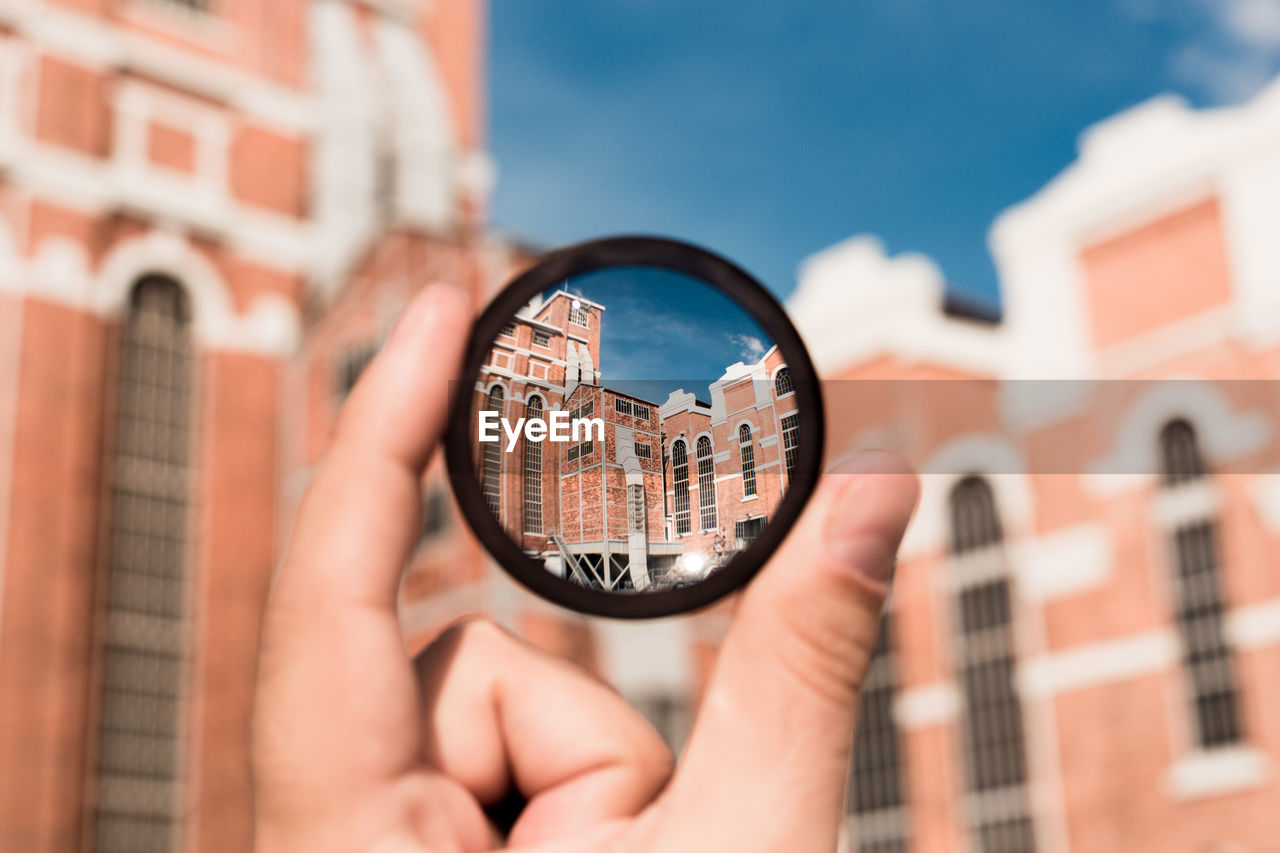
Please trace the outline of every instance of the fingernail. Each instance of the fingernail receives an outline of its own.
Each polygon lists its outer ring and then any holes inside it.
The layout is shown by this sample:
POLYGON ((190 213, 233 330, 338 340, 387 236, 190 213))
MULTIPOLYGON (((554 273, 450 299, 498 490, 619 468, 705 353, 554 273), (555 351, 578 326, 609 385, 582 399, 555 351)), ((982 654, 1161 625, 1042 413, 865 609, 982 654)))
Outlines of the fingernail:
POLYGON ((868 450, 834 467, 829 475, 844 475, 848 481, 836 483, 838 491, 832 503, 826 527, 826 543, 831 555, 876 584, 891 583, 894 567, 894 557, 914 507, 918 488, 915 475, 904 461, 895 454, 868 450))

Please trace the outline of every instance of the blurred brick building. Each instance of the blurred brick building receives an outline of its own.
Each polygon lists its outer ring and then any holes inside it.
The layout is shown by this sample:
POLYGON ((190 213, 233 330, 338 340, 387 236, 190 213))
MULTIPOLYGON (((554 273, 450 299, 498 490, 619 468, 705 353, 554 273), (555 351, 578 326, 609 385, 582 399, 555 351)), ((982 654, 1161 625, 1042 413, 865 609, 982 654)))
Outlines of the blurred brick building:
MULTIPOLYGON (((483 150, 483 4, 477 0, 226 0, 10 0, 0 5, 0 768, 0 849, 7 851, 235 851, 251 849, 246 729, 260 611, 299 494, 323 446, 341 398, 410 295, 426 281, 447 278, 482 296, 505 275, 508 255, 484 231, 492 168, 483 150)), ((424 492, 432 550, 406 577, 407 601, 465 586, 481 571, 475 547, 452 530, 441 486, 432 478, 424 492)), ((410 607, 409 622, 430 621, 410 607)))
POLYGON ((853 238, 808 260, 789 307, 827 379, 890 381, 827 384, 831 456, 863 446, 896 446, 925 472, 921 505, 904 544, 884 636, 865 691, 849 804, 850 847, 862 851, 1269 851, 1280 849, 1280 691, 1280 420, 1280 239, 1280 87, 1277 83, 1244 106, 1196 113, 1176 98, 1158 98, 1089 129, 1081 138, 1079 159, 1037 194, 999 216, 990 234, 1005 306, 1001 320, 947 302, 939 269, 924 256, 888 257, 874 238, 853 238), (893 398, 924 386, 935 415, 896 430, 876 412, 905 412, 893 398))

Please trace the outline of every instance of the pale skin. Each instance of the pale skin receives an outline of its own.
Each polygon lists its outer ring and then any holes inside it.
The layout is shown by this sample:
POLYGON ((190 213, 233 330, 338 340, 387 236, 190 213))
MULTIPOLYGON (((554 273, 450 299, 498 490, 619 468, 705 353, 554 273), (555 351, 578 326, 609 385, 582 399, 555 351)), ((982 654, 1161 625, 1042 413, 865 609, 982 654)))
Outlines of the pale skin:
POLYGON ((262 853, 521 851, 833 851, 837 844, 859 695, 892 574, 894 556, 917 499, 917 478, 898 458, 886 453, 861 453, 825 475, 803 516, 780 550, 740 596, 679 765, 657 733, 613 691, 568 663, 536 650, 485 620, 454 624, 415 658, 407 652, 396 611, 399 580, 419 527, 421 476, 443 432, 451 376, 457 375, 472 310, 460 290, 437 284, 416 297, 344 407, 332 444, 304 501, 265 615, 254 711, 253 766, 256 843, 262 853), (508 833, 501 833, 484 811, 514 790, 527 802, 508 833))

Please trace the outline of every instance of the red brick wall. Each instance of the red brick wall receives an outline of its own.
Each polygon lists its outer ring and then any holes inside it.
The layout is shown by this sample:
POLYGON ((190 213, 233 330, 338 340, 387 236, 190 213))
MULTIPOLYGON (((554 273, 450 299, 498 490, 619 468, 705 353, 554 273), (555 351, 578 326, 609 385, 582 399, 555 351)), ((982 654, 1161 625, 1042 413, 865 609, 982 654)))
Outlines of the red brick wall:
POLYGON ((76 849, 84 781, 94 587, 99 561, 97 546, 102 430, 102 384, 104 329, 99 322, 69 308, 29 299, 24 310, 19 400, 13 461, 11 514, 9 520, 0 650, 0 764, 10 770, 0 775, 0 849, 40 852, 76 849))

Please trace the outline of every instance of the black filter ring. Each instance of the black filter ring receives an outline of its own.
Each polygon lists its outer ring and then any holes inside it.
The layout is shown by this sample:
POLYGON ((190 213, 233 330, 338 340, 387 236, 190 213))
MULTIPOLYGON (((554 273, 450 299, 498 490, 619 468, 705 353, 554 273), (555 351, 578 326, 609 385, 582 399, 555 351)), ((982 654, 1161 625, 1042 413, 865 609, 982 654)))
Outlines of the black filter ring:
POLYGON ((663 617, 704 607, 745 585, 774 553, 801 514, 818 481, 824 445, 824 414, 816 369, 798 333, 781 304, 751 275, 725 258, 688 243, 653 236, 618 236, 580 243, 550 252, 508 284, 481 314, 472 328, 462 375, 467 377, 455 391, 445 442, 446 462, 452 487, 465 518, 487 551, 511 576, 542 597, 581 613, 627 619, 663 617), (655 267, 691 276, 719 290, 740 305, 777 345, 793 379, 799 419, 798 456, 785 495, 759 536, 744 550, 703 581, 680 588, 655 592, 623 593, 589 589, 553 575, 512 541, 485 502, 472 453, 471 408, 474 384, 501 328, 536 295, 576 276, 611 267, 655 267))

